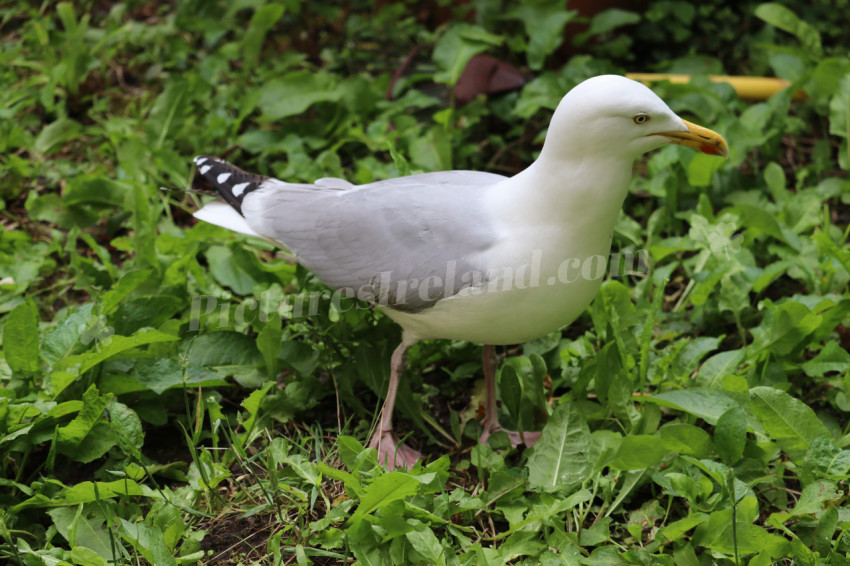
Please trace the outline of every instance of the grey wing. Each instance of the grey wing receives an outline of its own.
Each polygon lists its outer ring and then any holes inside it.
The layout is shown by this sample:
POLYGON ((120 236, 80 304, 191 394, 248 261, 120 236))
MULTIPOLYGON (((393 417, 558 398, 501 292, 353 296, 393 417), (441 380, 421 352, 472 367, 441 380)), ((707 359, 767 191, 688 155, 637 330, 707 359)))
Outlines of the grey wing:
POLYGON ((472 284, 481 282, 485 275, 475 256, 495 245, 498 235, 485 206, 489 189, 505 177, 489 173, 453 171, 407 176, 344 190, 315 189, 304 185, 290 185, 279 181, 246 197, 243 210, 250 225, 263 235, 281 243, 326 284, 334 289, 346 289, 359 298, 404 311, 420 311, 472 284))

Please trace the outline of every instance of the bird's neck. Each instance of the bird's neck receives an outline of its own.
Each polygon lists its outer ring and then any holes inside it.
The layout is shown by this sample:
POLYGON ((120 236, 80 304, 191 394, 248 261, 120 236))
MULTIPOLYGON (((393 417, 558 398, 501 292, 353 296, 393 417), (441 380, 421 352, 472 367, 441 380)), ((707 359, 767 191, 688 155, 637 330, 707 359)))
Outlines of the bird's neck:
POLYGON ((532 224, 555 224, 594 227, 594 233, 598 229, 611 232, 626 196, 632 171, 633 161, 621 158, 584 159, 571 161, 559 159, 543 154, 528 168, 512 178, 505 184, 503 197, 509 204, 512 217, 519 221, 526 221, 532 224))

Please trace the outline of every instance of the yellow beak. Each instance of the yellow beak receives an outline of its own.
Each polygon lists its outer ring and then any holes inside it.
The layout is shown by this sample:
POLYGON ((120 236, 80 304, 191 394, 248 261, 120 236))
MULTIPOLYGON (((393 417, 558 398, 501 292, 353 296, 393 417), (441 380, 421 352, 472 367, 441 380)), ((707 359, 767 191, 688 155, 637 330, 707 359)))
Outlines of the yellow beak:
POLYGON ((668 138, 674 143, 693 148, 710 155, 718 155, 725 158, 729 155, 728 145, 725 139, 719 134, 711 130, 683 120, 688 129, 686 132, 661 132, 652 135, 660 135, 668 138))

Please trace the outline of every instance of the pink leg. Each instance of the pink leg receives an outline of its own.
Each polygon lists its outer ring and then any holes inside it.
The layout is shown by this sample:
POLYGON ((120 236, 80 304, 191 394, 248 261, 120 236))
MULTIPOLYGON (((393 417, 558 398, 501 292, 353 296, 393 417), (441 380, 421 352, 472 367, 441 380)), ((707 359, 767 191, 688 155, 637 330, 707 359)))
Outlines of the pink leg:
POLYGON ((378 426, 369 444, 370 448, 375 448, 378 452, 378 461, 389 470, 400 468, 410 470, 422 456, 419 452, 401 443, 393 430, 393 417, 394 407, 399 381, 407 365, 406 355, 408 348, 415 342, 408 342, 404 337, 398 347, 394 350, 391 360, 391 371, 387 394, 382 410, 378 426))
POLYGON ((496 384, 495 380, 496 360, 494 345, 484 345, 482 353, 482 366, 485 377, 486 395, 485 416, 481 423, 484 429, 478 442, 486 444, 490 435, 498 431, 504 431, 508 436, 513 447, 523 444, 530 447, 534 445, 540 438, 540 432, 519 432, 503 429, 498 421, 498 410, 496 396, 496 384))

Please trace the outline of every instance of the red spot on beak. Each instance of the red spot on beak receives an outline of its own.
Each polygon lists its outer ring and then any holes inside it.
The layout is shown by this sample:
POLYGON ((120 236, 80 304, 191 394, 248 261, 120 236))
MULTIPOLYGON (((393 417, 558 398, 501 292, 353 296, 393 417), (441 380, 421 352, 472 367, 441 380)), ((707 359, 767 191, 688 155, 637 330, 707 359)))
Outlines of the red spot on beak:
POLYGON ((703 153, 710 155, 720 155, 720 153, 716 147, 712 145, 706 144, 702 144, 699 149, 703 153))

